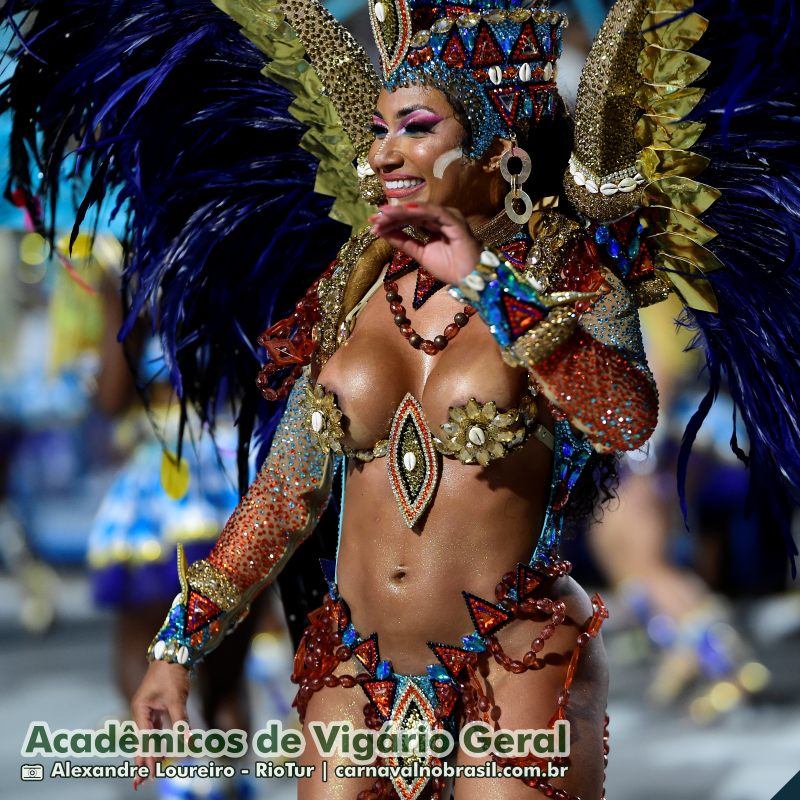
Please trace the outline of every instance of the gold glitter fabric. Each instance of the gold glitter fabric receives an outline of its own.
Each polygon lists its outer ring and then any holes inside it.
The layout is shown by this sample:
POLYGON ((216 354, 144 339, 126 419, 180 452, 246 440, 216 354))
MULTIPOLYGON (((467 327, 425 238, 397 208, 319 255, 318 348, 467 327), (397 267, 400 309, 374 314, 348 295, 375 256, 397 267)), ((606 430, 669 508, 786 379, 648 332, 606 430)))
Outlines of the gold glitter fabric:
POLYGON ((230 579, 248 601, 276 575, 297 546, 312 532, 329 498, 331 481, 331 459, 317 448, 303 423, 304 411, 301 401, 308 378, 304 375, 294 386, 265 463, 256 479, 233 513, 207 560, 211 565, 230 579))
POLYGON ((327 94, 333 101, 341 117, 343 126, 351 140, 358 156, 365 156, 373 140, 368 127, 368 119, 375 105, 380 89, 379 79, 366 53, 350 34, 320 3, 307 0, 283 0, 280 4, 288 21, 303 42, 311 62, 317 71, 327 94))
POLYGON ((320 318, 316 332, 316 339, 318 347, 315 357, 315 368, 319 370, 335 351, 340 343, 339 328, 348 310, 354 306, 360 296, 356 300, 345 297, 345 290, 356 283, 362 288, 362 293, 371 285, 386 262, 391 250, 385 242, 377 241, 368 228, 356 236, 351 238, 341 249, 338 255, 335 269, 329 278, 321 280, 318 291, 320 318))
POLYGON ((189 586, 209 599, 224 611, 230 611, 238 605, 241 599, 241 592, 228 576, 206 560, 200 560, 195 562, 188 568, 186 576, 187 586, 185 593, 188 598, 189 586))
POLYGON ((575 118, 575 138, 572 169, 565 174, 564 187, 569 200, 589 218, 602 222, 618 218, 634 210, 640 203, 640 193, 636 179, 637 145, 633 135, 638 111, 634 97, 642 82, 637 69, 638 57, 644 43, 641 31, 649 0, 617 0, 596 37, 582 73, 578 91, 575 118), (618 189, 610 196, 601 191, 601 187, 615 185, 618 189))
POLYGON ((709 21, 693 11, 693 0, 617 0, 597 36, 581 77, 577 102, 574 150, 564 180, 565 192, 577 209, 596 222, 614 221, 641 207, 657 273, 631 287, 640 307, 664 299, 668 288, 676 292, 687 306, 709 312, 717 311, 716 297, 704 274, 723 265, 705 246, 717 233, 696 218, 721 196, 717 190, 695 180, 708 164, 707 159, 688 150, 703 133, 704 125, 686 118, 703 97, 703 89, 691 85, 707 71, 709 61, 688 51, 704 35, 709 21))
POLYGON ((641 147, 639 169, 647 184, 642 198, 643 217, 647 220, 650 234, 648 241, 654 254, 655 266, 687 306, 709 312, 717 312, 717 300, 705 274, 724 265, 705 245, 716 236, 716 232, 697 218, 721 196, 719 191, 695 179, 708 165, 707 159, 688 150, 702 134, 704 125, 684 119, 702 98, 703 90, 690 85, 703 75, 708 67, 709 61, 687 51, 702 37, 709 21, 690 10, 694 4, 689 0, 659 0, 643 22, 645 45, 637 62, 642 84, 635 97, 641 114, 635 130, 636 140, 641 147), (676 16, 678 10, 691 13, 676 16))
POLYGON ((329 216, 359 229, 374 209, 362 199, 357 174, 353 164, 356 157, 364 159, 372 140, 368 127, 368 121, 380 88, 378 77, 363 49, 353 38, 319 3, 306 0, 212 0, 218 7, 242 26, 242 31, 270 60, 262 72, 266 77, 292 92, 296 98, 289 108, 290 113, 308 128, 299 144, 319 160, 314 191, 337 198, 329 216))

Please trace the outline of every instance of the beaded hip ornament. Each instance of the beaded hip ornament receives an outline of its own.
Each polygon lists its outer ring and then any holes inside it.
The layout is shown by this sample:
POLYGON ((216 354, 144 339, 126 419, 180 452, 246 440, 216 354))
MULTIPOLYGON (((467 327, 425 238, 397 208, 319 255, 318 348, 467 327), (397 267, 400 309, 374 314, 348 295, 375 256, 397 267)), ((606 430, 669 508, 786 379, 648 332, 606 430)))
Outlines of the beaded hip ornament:
POLYGON ((454 3, 431 0, 370 0, 369 10, 386 88, 394 89, 416 83, 438 88, 459 101, 469 118, 472 136, 464 155, 479 159, 496 137, 511 139, 515 125, 526 120, 539 120, 553 115, 556 107, 556 62, 561 53, 563 28, 567 23, 565 15, 547 10, 547 2, 523 4, 520 0, 464 0, 454 3))

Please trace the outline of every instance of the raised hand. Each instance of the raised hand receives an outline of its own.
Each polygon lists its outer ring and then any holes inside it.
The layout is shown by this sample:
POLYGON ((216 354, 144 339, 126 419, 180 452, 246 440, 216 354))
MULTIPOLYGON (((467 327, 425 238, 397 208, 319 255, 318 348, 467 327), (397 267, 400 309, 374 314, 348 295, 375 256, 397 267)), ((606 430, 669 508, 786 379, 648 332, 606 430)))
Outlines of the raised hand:
POLYGON ((412 204, 382 206, 379 213, 369 218, 374 233, 383 238, 393 246, 409 255, 435 277, 446 283, 457 283, 474 269, 481 251, 481 245, 474 236, 465 218, 457 209, 424 203, 412 204), (413 238, 402 229, 410 225, 427 234, 428 241, 423 243, 413 238))

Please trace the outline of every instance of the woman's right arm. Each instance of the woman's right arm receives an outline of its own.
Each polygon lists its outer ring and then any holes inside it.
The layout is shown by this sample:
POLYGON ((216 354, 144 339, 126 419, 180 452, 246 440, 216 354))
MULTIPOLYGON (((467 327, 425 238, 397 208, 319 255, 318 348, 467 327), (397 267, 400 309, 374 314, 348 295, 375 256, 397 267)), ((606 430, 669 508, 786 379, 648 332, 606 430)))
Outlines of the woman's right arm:
POLYGON ((151 666, 132 702, 134 720, 140 728, 160 727, 162 716, 165 712, 173 723, 186 717, 185 705, 188 692, 188 670, 208 654, 246 615, 255 596, 273 581, 299 544, 313 531, 329 499, 332 479, 332 458, 317 447, 304 423, 304 408, 301 401, 308 379, 307 370, 294 386, 264 465, 226 524, 219 539, 208 557, 188 566, 179 562, 181 591, 148 651, 151 666))

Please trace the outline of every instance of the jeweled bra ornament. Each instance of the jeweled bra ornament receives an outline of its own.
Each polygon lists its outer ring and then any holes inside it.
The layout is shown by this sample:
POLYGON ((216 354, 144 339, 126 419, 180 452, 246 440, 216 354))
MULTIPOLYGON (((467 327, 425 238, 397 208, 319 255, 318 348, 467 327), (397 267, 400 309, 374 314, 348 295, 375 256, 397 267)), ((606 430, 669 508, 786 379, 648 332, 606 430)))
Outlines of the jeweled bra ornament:
POLYGON ((556 62, 562 50, 562 28, 568 24, 563 14, 548 11, 546 1, 527 8, 518 0, 493 2, 484 0, 450 3, 431 0, 369 0, 370 18, 380 54, 384 84, 388 90, 419 83, 439 89, 461 104, 469 120, 472 135, 464 155, 479 159, 496 137, 511 139, 516 125, 524 121, 552 117, 556 108, 556 62))

